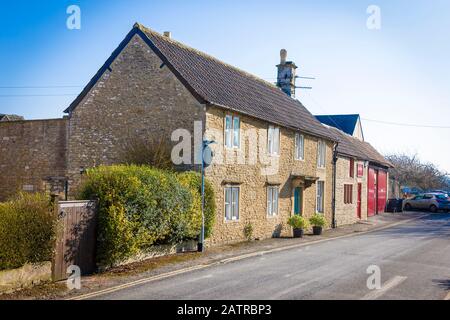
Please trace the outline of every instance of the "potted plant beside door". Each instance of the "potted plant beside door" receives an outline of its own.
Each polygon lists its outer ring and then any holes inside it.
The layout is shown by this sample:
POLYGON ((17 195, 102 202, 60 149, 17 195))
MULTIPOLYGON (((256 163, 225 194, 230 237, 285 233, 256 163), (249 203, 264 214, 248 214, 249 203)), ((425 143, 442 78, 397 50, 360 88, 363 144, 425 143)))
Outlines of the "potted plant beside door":
POLYGON ((309 220, 309 221, 313 228, 313 234, 316 235, 321 235, 323 227, 326 225, 326 221, 323 215, 319 214, 314 214, 309 220))
POLYGON ((294 238, 302 238, 304 233, 304 228, 305 230, 308 226, 308 221, 302 217, 298 215, 293 215, 295 216, 290 217, 288 221, 288 225, 290 225, 293 229, 293 234, 294 238))

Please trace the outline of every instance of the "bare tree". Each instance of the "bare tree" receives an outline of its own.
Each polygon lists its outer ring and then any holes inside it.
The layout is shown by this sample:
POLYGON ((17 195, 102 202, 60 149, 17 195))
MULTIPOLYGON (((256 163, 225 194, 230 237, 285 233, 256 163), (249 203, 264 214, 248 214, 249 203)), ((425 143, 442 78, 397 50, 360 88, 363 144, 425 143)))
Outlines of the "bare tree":
POLYGON ((390 173, 401 185, 406 186, 419 188, 423 190, 440 189, 445 189, 449 188, 449 183, 448 174, 439 170, 434 164, 421 162, 417 154, 412 155, 404 154, 392 154, 385 157, 395 166, 390 173))
POLYGON ((147 165, 162 169, 173 169, 173 163, 171 157, 171 147, 169 143, 162 139, 146 138, 136 136, 128 137, 126 144, 123 146, 119 156, 122 163, 140 165, 147 165))

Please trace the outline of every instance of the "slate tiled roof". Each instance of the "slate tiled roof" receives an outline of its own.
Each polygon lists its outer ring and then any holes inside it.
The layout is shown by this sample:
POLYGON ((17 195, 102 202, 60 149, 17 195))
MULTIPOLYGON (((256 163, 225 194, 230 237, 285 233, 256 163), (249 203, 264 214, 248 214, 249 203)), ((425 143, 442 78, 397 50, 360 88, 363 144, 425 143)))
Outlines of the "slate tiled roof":
POLYGON ((323 137, 332 138, 328 129, 321 124, 298 100, 291 98, 274 85, 259 78, 220 61, 217 59, 144 27, 140 26, 143 32, 180 75, 192 88, 196 93, 209 103, 231 109, 238 112, 290 128, 302 130, 309 133, 323 137))
POLYGON ((338 142, 337 152, 342 155, 351 156, 355 157, 362 160, 366 160, 386 167, 393 167, 393 165, 387 160, 371 145, 368 142, 362 141, 347 134, 342 131, 337 129, 333 127, 328 128, 335 136, 335 138, 338 142))
POLYGON ((291 98, 274 85, 225 63, 215 58, 144 27, 136 23, 133 29, 112 56, 77 98, 65 112, 71 112, 81 100, 89 91, 104 71, 119 53, 134 34, 140 35, 143 39, 158 55, 171 70, 193 94, 199 100, 203 103, 208 103, 282 126, 332 140, 333 136, 328 129, 317 120, 298 100, 291 98))
POLYGON ((341 130, 350 135, 353 135, 359 116, 358 114, 349 114, 347 115, 317 115, 315 116, 320 122, 329 126, 337 128, 341 130))
POLYGON ((24 120, 24 117, 16 115, 13 114, 13 115, 0 114, 0 121, 15 121, 24 120))

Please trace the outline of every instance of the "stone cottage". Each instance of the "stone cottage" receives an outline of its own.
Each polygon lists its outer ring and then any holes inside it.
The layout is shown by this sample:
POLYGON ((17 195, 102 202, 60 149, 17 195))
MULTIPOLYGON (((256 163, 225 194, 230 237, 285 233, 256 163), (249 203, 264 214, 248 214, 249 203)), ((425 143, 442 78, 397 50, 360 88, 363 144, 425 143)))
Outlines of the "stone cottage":
POLYGON ((355 223, 359 220, 367 220, 368 217, 384 212, 386 202, 389 197, 388 191, 389 177, 388 169, 392 168, 392 164, 388 161, 374 148, 368 143, 364 141, 364 137, 359 115, 327 115, 315 117, 330 128, 335 134, 337 140, 335 174, 336 178, 335 189, 335 199, 334 199, 336 226, 355 223))
POLYGON ((254 238, 289 235, 292 231, 286 225, 287 218, 296 213, 308 217, 318 212, 325 216, 329 227, 333 224, 333 154, 339 140, 334 132, 322 124, 295 98, 295 64, 286 60, 286 52, 282 50, 276 86, 172 39, 169 33, 162 35, 135 23, 133 28, 79 95, 65 111, 69 115, 61 120, 18 121, 0 124, 0 148, 2 152, 0 159, 0 201, 18 190, 64 192, 70 197, 79 185, 85 169, 104 164, 108 165, 120 162, 121 149, 137 137, 155 137, 163 139, 174 146, 188 142, 190 149, 177 154, 182 160, 179 164, 196 171, 203 136, 216 142, 213 146, 215 156, 213 162, 206 170, 206 178, 212 182, 216 195, 217 214, 215 228, 209 243, 215 244, 243 240, 245 226, 252 225, 254 238))

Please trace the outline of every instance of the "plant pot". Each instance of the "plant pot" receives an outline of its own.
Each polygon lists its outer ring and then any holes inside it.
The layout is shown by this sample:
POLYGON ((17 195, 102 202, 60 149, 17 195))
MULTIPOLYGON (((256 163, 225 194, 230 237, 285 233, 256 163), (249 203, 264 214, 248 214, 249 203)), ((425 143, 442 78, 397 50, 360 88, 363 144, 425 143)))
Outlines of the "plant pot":
POLYGON ((322 227, 318 226, 313 226, 313 235, 321 235, 322 233, 322 227))
POLYGON ((293 237, 296 238, 302 238, 304 233, 304 231, 305 230, 301 229, 294 228, 293 231, 293 237))

